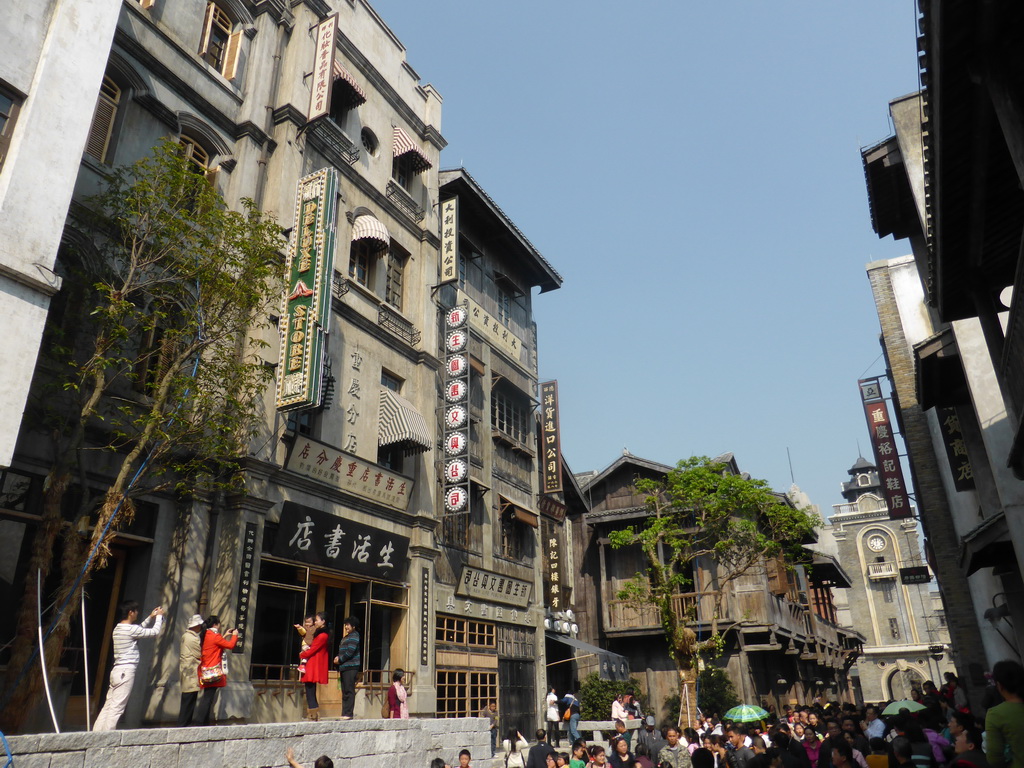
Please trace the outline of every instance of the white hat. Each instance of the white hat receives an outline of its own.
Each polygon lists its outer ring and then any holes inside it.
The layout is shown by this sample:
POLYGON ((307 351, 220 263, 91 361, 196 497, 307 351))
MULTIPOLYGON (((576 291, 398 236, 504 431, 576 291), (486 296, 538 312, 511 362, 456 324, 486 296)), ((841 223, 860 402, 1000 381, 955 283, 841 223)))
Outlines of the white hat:
POLYGON ((204 620, 201 615, 195 614, 190 620, 186 627, 190 628, 204 624, 204 620))

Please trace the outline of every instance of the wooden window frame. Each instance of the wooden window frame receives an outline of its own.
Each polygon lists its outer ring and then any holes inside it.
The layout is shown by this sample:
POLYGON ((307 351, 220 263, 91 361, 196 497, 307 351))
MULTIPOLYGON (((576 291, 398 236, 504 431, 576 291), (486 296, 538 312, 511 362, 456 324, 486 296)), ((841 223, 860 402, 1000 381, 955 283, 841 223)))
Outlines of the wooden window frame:
POLYGON ((378 255, 374 249, 377 241, 364 238, 352 242, 350 248, 350 255, 348 271, 349 278, 365 288, 372 290, 374 277, 374 266, 378 255))
POLYGON ((492 428, 507 436, 517 443, 522 444, 529 444, 531 439, 530 416, 532 409, 525 396, 518 396, 498 387, 493 387, 491 401, 491 418, 492 428))
POLYGON ((233 80, 237 76, 242 30, 235 30, 236 25, 229 14, 211 0, 207 5, 200 44, 198 52, 199 56, 228 80, 233 80))
POLYGON ((407 257, 393 242, 386 255, 385 291, 384 298, 385 302, 401 312, 403 306, 404 284, 404 271, 407 261, 407 257))
POLYGON ((24 100, 24 95, 0 81, 0 95, 10 102, 6 112, 0 112, 0 170, 2 168, 10 146, 11 140, 20 112, 20 107, 24 100))
POLYGON ((115 125, 120 106, 123 90, 111 76, 104 75, 96 105, 85 150, 85 154, 102 164, 107 164, 115 125))

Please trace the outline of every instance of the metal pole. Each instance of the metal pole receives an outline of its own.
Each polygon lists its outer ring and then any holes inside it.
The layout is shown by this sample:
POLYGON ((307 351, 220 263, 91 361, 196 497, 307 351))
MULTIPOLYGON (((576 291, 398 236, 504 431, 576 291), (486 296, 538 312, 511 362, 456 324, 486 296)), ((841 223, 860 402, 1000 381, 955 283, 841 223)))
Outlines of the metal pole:
POLYGON ((56 717, 46 667, 44 642, 42 625, 43 625, 41 601, 42 584, 41 577, 41 569, 37 569, 37 607, 38 623, 37 621, 39 645, 40 651, 39 655, 42 674, 49 710, 54 729, 57 734, 61 733, 56 717))
POLYGON ((85 593, 83 588, 81 604, 82 638, 83 644, 84 681, 85 699, 86 707, 85 711, 86 717, 86 732, 91 731, 91 712, 89 684, 88 644, 86 626, 86 616, 85 593))

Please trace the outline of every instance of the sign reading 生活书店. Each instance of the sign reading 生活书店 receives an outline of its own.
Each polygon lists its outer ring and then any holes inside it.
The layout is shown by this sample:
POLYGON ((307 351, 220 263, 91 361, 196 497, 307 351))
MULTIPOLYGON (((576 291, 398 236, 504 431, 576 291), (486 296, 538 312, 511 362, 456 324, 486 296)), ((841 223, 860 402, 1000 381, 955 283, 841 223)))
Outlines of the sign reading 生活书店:
POLYGON ((286 461, 285 469, 325 483, 339 489, 402 511, 407 510, 414 483, 412 479, 329 446, 301 436, 296 439, 286 461))
POLYGON ((291 502, 285 502, 272 552, 274 556, 322 567, 384 579, 399 580, 404 577, 407 560, 409 538, 358 523, 334 514, 321 511, 291 502))
POLYGON ((336 53, 336 43, 338 23, 338 16, 335 14, 322 21, 317 28, 315 59, 312 78, 311 99, 307 118, 310 122, 317 118, 329 113, 334 75, 334 61, 336 53))
POLYGON ((334 168, 325 168, 300 180, 298 184, 295 218, 295 235, 288 259, 286 290, 280 321, 281 341, 280 361, 277 368, 277 409, 283 411, 316 407, 320 402, 325 335, 329 327, 330 295, 330 282, 332 275, 337 202, 337 174, 334 168))

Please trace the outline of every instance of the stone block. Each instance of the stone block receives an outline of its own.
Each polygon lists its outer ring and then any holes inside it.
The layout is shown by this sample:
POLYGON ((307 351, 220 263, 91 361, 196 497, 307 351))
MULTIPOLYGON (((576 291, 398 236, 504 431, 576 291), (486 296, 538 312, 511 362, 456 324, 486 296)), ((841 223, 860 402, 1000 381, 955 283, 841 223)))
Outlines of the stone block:
POLYGON ((120 744, 124 746, 135 746, 165 744, 170 741, 179 742, 179 735, 176 729, 158 728, 160 729, 137 729, 127 730, 119 732, 121 736, 120 744))
POLYGON ((85 754, 84 768, 150 768, 149 752, 151 748, 143 746, 119 747, 102 747, 88 750, 85 754))
POLYGON ((37 746, 38 751, 45 752, 76 751, 119 746, 121 743, 122 731, 106 731, 104 732, 70 732, 59 734, 40 734, 37 746))
POLYGON ((224 766, 236 766, 240 768, 248 765, 247 760, 248 749, 250 740, 244 739, 232 739, 223 743, 224 766))
POLYGON ((40 752, 39 745, 40 735, 36 734, 16 736, 8 736, 7 739, 8 744, 13 754, 28 754, 40 752))
POLYGON ((226 727, 214 726, 207 727, 194 727, 174 729, 176 733, 176 741, 183 744, 188 743, 215 741, 223 741, 226 737, 225 733, 226 727))
MULTIPOLYGON (((247 759, 243 765, 247 768, 251 766, 258 768, 262 766, 279 766, 286 765, 285 756, 287 747, 291 746, 298 757, 300 753, 299 743, 294 740, 286 740, 270 738, 259 740, 247 740, 247 759)), ((312 763, 303 759, 298 761, 304 765, 312 763)), ((227 765, 227 763, 220 763, 220 765, 227 765)))
MULTIPOLYGON (((179 752, 177 765, 189 768, 204 768, 208 766, 222 766, 226 765, 223 760, 224 742, 207 740, 199 743, 181 743, 179 752)), ((218 728, 210 728, 205 730, 214 731, 218 728)), ((152 768, 159 768, 157 765, 152 768)))
POLYGON ((222 732, 222 740, 248 739, 256 739, 263 738, 267 732, 267 726, 263 724, 249 724, 245 725, 218 726, 218 730, 222 732))
POLYGON ((16 756, 14 764, 18 768, 50 768, 51 763, 49 754, 20 754, 16 756))
MULTIPOLYGON (((176 768, 180 765, 179 761, 180 745, 176 743, 172 744, 155 745, 149 748, 150 764, 151 768, 176 768)), ((195 768, 191 766, 187 768, 195 768)))
MULTIPOLYGON (((62 752, 50 754, 50 768, 84 768, 86 752, 62 752)), ((18 768, 22 765, 20 758, 17 762, 18 768)), ((172 766, 177 766, 175 762, 172 766)))

